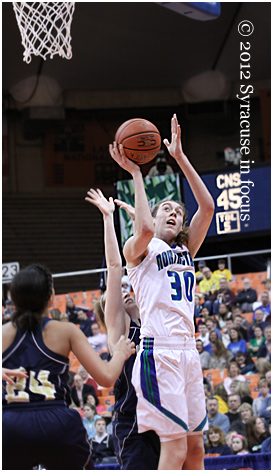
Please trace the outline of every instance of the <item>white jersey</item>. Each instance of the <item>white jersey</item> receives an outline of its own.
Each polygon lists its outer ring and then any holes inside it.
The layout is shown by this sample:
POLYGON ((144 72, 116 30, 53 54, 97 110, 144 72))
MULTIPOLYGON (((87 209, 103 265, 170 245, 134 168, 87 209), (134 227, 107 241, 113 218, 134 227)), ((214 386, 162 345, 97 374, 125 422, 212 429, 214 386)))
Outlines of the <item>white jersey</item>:
POLYGON ((170 247, 167 243, 160 239, 154 237, 148 246, 148 254, 142 262, 137 266, 133 268, 127 268, 127 272, 135 294, 136 302, 140 311, 141 325, 141 338, 152 337, 165 337, 185 335, 194 336, 195 329, 193 320, 194 314, 195 270, 192 258, 186 246, 179 247, 177 246, 170 247))

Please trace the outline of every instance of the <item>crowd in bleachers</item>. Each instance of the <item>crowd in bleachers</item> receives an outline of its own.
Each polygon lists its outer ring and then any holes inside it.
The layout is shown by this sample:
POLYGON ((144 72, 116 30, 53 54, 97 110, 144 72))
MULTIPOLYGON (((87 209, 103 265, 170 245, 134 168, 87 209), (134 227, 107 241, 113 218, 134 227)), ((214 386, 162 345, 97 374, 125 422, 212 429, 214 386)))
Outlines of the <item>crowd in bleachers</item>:
POLYGON ((267 452, 271 451, 270 441, 271 427, 271 284, 265 273, 244 274, 233 276, 229 270, 225 268, 225 260, 219 260, 217 271, 212 272, 203 260, 198 263, 197 282, 195 301, 195 314, 196 344, 202 366, 209 424, 209 429, 204 438, 206 456, 267 452))
MULTIPOLYGON (((271 284, 265 273, 234 275, 225 267, 225 262, 220 259, 217 271, 212 272, 203 260, 199 262, 196 274, 195 314, 196 346, 199 353, 202 368, 209 426, 208 430, 204 435, 205 453, 207 457, 213 456, 265 452, 271 451, 271 316, 271 284)), ((112 419, 114 404, 114 387, 106 389, 99 386, 79 363, 72 353, 70 359, 70 382, 72 402, 71 407, 79 409, 93 452, 94 462, 115 461, 112 437, 112 419)), ((55 303, 51 313, 52 318, 64 322, 71 322, 77 325, 84 333, 91 345, 106 363, 109 355, 107 349, 107 335, 97 321, 96 312, 99 307, 100 290, 84 293, 80 292, 55 296, 55 303)), ((9 299, 2 311, 3 323, 8 321, 12 312, 12 303, 9 299)), ((123 289, 131 289, 125 275, 122 283, 129 285, 123 289)))

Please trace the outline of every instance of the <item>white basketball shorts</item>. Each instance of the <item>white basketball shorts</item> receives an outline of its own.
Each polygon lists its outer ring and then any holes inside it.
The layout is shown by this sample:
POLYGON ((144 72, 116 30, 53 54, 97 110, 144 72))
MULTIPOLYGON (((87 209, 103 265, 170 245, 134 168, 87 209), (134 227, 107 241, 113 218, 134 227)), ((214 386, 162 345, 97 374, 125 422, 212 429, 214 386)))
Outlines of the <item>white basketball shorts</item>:
POLYGON ((194 434, 208 429, 202 371, 199 356, 195 346, 195 339, 187 336, 173 336, 169 338, 164 337, 146 338, 141 341, 140 350, 135 361, 132 376, 132 382, 136 391, 138 401, 137 406, 137 417, 139 433, 154 429, 162 442, 181 438, 187 434, 194 434))

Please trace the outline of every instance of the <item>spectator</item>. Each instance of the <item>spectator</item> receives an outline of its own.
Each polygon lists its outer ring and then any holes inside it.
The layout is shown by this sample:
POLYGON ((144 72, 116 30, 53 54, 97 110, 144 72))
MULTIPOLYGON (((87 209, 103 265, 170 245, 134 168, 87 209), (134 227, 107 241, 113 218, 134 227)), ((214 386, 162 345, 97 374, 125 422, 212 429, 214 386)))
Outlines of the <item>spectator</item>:
POLYGON ((195 319, 200 317, 202 307, 201 303, 202 295, 195 293, 195 296, 194 301, 195 299, 194 315, 195 319))
POLYGON ((61 311, 57 308, 55 308, 50 311, 52 319, 59 321, 60 321, 60 319, 61 311))
POLYGON ((271 314, 271 309, 269 295, 267 291, 263 291, 260 295, 261 299, 261 304, 256 307, 257 310, 258 308, 262 310, 264 314, 264 321, 266 317, 266 316, 271 314))
MULTIPOLYGON (((272 370, 271 369, 271 363, 265 358, 262 357, 258 358, 255 364, 255 366, 257 370, 257 372, 261 374, 261 376, 266 378, 268 381, 268 375, 272 375, 270 374, 272 373, 268 374, 268 371, 272 370)), ((271 382, 271 376, 270 378, 270 384, 271 382)))
MULTIPOLYGON (((267 291, 269 298, 269 302, 271 302, 271 280, 269 279, 265 279, 265 280, 261 282, 264 286, 264 291, 267 291)), ((261 295, 262 291, 258 297, 258 301, 261 301, 261 295)))
MULTIPOLYGON (((211 330, 213 331, 210 331, 209 336, 210 345, 213 341, 214 342, 218 340, 221 340, 218 336, 217 332, 215 330, 211 330)), ((212 353, 212 350, 211 351, 212 353)))
POLYGON ((94 387, 96 395, 97 395, 98 384, 95 381, 88 373, 85 368, 81 365, 80 365, 78 369, 78 374, 80 375, 82 379, 84 384, 91 385, 94 387))
POLYGON ((223 430, 217 425, 211 425, 208 430, 207 433, 207 438, 208 438, 205 444, 205 456, 203 457, 222 456, 231 455, 232 451, 231 450, 225 443, 225 438, 223 430))
POLYGON ((196 339, 196 348, 200 356, 200 360, 202 369, 207 369, 209 368, 210 354, 206 351, 204 350, 203 343, 201 339, 196 339))
POLYGON ((269 433, 266 430, 264 422, 261 418, 256 416, 252 416, 247 420, 246 425, 246 436, 248 443, 248 448, 251 453, 257 453, 261 452, 262 445, 263 441, 269 437, 269 433))
POLYGON ((218 321, 218 324, 221 330, 226 330, 226 323, 229 318, 232 322, 231 314, 228 308, 225 303, 220 303, 219 305, 217 317, 218 321))
POLYGON ((68 322, 70 321, 69 318, 68 314, 66 313, 61 313, 60 316, 59 321, 62 322, 68 322))
POLYGON ((246 382, 238 381, 238 383, 236 387, 235 392, 236 393, 240 396, 242 404, 243 403, 249 403, 251 406, 253 402, 253 399, 251 395, 251 392, 249 384, 246 382))
POLYGON ((271 420, 270 418, 268 428, 270 436, 262 442, 261 453, 271 453, 271 420))
POLYGON ((257 325, 253 327, 254 338, 253 338, 249 341, 248 350, 249 354, 250 352, 251 357, 257 357, 257 354, 259 349, 261 345, 265 340, 265 336, 264 338, 263 333, 261 326, 257 325))
POLYGON ((79 323, 78 322, 78 318, 77 315, 78 311, 78 307, 76 307, 72 298, 71 297, 67 297, 66 304, 66 313, 67 313, 69 317, 69 321, 75 324, 79 323))
POLYGON ((265 378, 261 378, 258 382, 259 397, 258 395, 258 397, 254 399, 252 406, 253 410, 253 415, 256 416, 260 416, 260 411, 263 400, 268 397, 271 396, 269 392, 269 386, 268 382, 265 378))
POLYGON ((238 329, 234 327, 233 326, 230 330, 229 334, 231 342, 228 344, 227 349, 231 351, 235 357, 236 353, 236 352, 240 351, 246 353, 247 351, 247 344, 245 340, 243 340, 241 335, 238 329))
POLYGON ((246 318, 242 316, 242 310, 240 306, 238 305, 233 305, 232 310, 232 318, 234 321, 235 316, 240 315, 242 318, 242 322, 241 326, 247 330, 248 331, 251 325, 246 319, 246 318))
POLYGON ((222 370, 228 367, 229 363, 233 357, 232 353, 226 349, 223 343, 218 339, 215 341, 211 342, 212 350, 212 355, 210 356, 209 365, 209 369, 220 369, 222 370))
POLYGON ((174 173, 174 172, 172 168, 167 162, 167 157, 165 151, 166 150, 161 150, 157 155, 155 162, 155 165, 151 167, 147 175, 148 177, 152 177, 162 175, 169 175, 174 173))
POLYGON ((236 455, 242 455, 249 454, 249 452, 247 448, 248 444, 246 439, 245 436, 244 436, 240 434, 237 434, 232 436, 231 449, 233 454, 236 455))
POLYGON ((95 405, 92 405, 86 402, 83 406, 83 412, 84 416, 83 420, 83 424, 87 432, 89 441, 96 433, 95 426, 95 420, 100 418, 100 417, 97 413, 95 405))
POLYGON ((95 396, 90 393, 86 395, 85 395, 84 399, 84 403, 87 403, 91 405, 95 406, 96 410, 96 411, 99 415, 106 410, 105 409, 102 404, 101 406, 99 403, 99 400, 97 396, 95 396))
POLYGON ((257 373, 257 369, 256 369, 255 365, 251 359, 250 360, 249 354, 246 354, 241 351, 238 351, 235 356, 234 359, 235 361, 239 366, 242 375, 249 374, 257 373))
POLYGON ((236 431, 232 430, 233 431, 229 431, 225 436, 225 442, 231 449, 232 441, 232 437, 237 434, 239 434, 236 431))
POLYGON ((208 419, 209 426, 213 425, 217 425, 221 427, 221 428, 225 434, 229 431, 230 427, 230 423, 229 419, 226 415, 221 413, 218 411, 219 407, 218 399, 214 397, 211 397, 207 398, 206 403, 208 419))
POLYGON ((222 330, 222 341, 226 348, 228 345, 231 341, 230 335, 230 331, 233 327, 234 329, 234 323, 232 317, 230 316, 226 321, 226 326, 225 330, 222 330))
POLYGON ((266 379, 269 385, 270 393, 271 391, 271 367, 268 361, 269 368, 270 369, 268 369, 264 372, 264 376, 266 379))
POLYGON ((200 322, 205 322, 205 320, 208 316, 209 318, 209 311, 207 307, 202 306, 200 313, 200 320, 198 321, 197 330, 198 332, 199 330, 199 326, 200 322))
POLYGON ((95 350, 97 352, 100 350, 107 350, 107 336, 105 333, 101 333, 99 324, 96 322, 91 325, 92 336, 88 337, 88 341, 89 343, 95 350))
POLYGON ((200 322, 198 326, 199 332, 200 330, 200 335, 195 339, 197 340, 201 340, 203 344, 204 350, 209 352, 210 353, 212 352, 209 340, 209 333, 206 326, 205 322, 200 322))
POLYGON ((205 395, 206 399, 212 396, 212 388, 211 384, 208 379, 203 377, 203 383, 205 395))
POLYGON ((234 327, 238 329, 240 334, 241 334, 243 340, 248 341, 248 330, 244 327, 243 326, 243 318, 240 314, 236 314, 235 316, 232 315, 233 320, 234 324, 234 327))
POLYGON ((269 395, 269 396, 263 399, 259 413, 259 417, 263 418, 265 421, 266 426, 268 424, 271 417, 271 395, 269 395))
POLYGON ((95 315, 94 308, 96 304, 98 299, 94 297, 91 299, 92 307, 92 308, 87 311, 86 312, 88 318, 91 319, 92 322, 97 322, 96 313, 95 315))
POLYGON ((250 341, 253 337, 254 339, 254 327, 258 325, 262 328, 262 332, 266 326, 270 326, 270 324, 266 322, 263 321, 264 315, 263 311, 259 308, 257 308, 254 313, 254 322, 253 326, 250 327, 249 332, 249 339, 250 341))
POLYGON ((236 389, 239 382, 239 380, 232 380, 232 381, 230 385, 230 389, 231 393, 229 394, 234 394, 236 393, 236 389))
POLYGON ((79 309, 77 313, 78 323, 80 328, 87 338, 88 337, 93 335, 92 332, 91 327, 92 323, 93 323, 91 318, 88 318, 86 313, 84 310, 80 309, 79 309))
POLYGON ((96 396, 94 387, 91 385, 84 384, 82 378, 79 374, 76 374, 74 378, 74 385, 71 390, 71 397, 74 403, 77 407, 79 407, 83 408, 84 401, 84 397, 85 397, 87 393, 91 393, 92 395, 96 396))
POLYGON ((251 282, 248 278, 244 278, 243 283, 243 290, 240 291, 237 296, 234 302, 239 304, 241 308, 243 313, 247 313, 252 311, 253 307, 253 303, 257 300, 257 291, 251 288, 251 282))
POLYGON ((217 333, 217 337, 221 339, 221 332, 218 328, 217 325, 217 321, 215 321, 214 317, 206 317, 205 320, 204 319, 208 331, 210 334, 213 330, 214 331, 217 333))
POLYGON ((228 394, 232 393, 231 392, 230 389, 230 385, 232 381, 232 380, 236 380, 245 381, 245 377, 244 376, 240 374, 240 369, 237 363, 233 361, 232 361, 228 367, 227 370, 227 376, 224 380, 224 386, 228 394))
POLYGON ((208 309, 211 314, 212 308, 212 303, 210 300, 211 295, 217 290, 219 289, 219 277, 214 274, 214 276, 209 268, 209 267, 204 266, 202 270, 204 278, 199 282, 200 292, 201 292, 203 296, 205 301, 204 304, 208 309))
POLYGON ((10 321, 12 313, 13 313, 15 307, 14 306, 12 301, 8 299, 8 300, 5 301, 5 308, 2 314, 2 324, 4 324, 10 321))
POLYGON ((233 394, 231 394, 228 395, 228 402, 229 412, 226 413, 226 415, 229 419, 230 423, 231 426, 233 422, 239 419, 239 415, 238 408, 239 408, 241 404, 241 400, 240 395, 231 393, 233 394))
POLYGON ((90 443, 92 451, 92 457, 95 463, 99 463, 103 462, 103 458, 115 456, 115 454, 112 437, 106 432, 106 420, 103 418, 99 418, 95 420, 95 427, 96 433, 91 440, 90 443))
POLYGON ((249 403, 245 403, 243 402, 238 409, 239 414, 239 418, 236 420, 232 422, 232 424, 231 429, 237 431, 238 434, 241 434, 245 436, 246 432, 246 423, 248 419, 252 416, 253 416, 253 411, 251 406, 249 403))
POLYGON ((205 266, 206 266, 206 262, 203 260, 202 260, 198 262, 198 271, 196 271, 195 275, 196 277, 196 281, 198 285, 200 281, 203 280, 204 276, 202 271, 205 266))
POLYGON ((213 396, 218 399, 218 404, 219 406, 218 411, 223 414, 227 413, 229 410, 227 403, 228 399, 228 396, 223 384, 216 384, 213 391, 213 396))
POLYGON ((212 272, 218 276, 221 276, 225 278, 227 281, 231 281, 232 279, 232 274, 230 270, 226 268, 226 264, 224 259, 219 259, 218 262, 218 270, 214 270, 216 271, 212 272))
POLYGON ((257 353, 257 357, 260 358, 264 358, 270 362, 271 362, 271 326, 266 326, 264 329, 264 337, 265 339, 262 344, 261 344, 257 353))
POLYGON ((234 292, 233 291, 229 289, 229 285, 227 279, 223 278, 221 278, 219 282, 220 288, 217 290, 211 295, 210 300, 212 303, 212 312, 213 314, 217 314, 219 309, 219 304, 221 303, 225 303, 225 305, 229 308, 227 309, 231 309, 234 303, 236 297, 234 292))

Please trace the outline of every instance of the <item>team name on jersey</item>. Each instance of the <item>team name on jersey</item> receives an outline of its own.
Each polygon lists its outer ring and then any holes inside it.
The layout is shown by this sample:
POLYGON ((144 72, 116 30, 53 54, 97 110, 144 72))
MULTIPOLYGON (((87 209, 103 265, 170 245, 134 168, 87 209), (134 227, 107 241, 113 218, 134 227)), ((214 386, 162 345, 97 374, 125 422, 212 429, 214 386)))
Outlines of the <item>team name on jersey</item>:
POLYGON ((190 266, 194 267, 194 264, 191 256, 189 252, 187 251, 183 251, 179 253, 174 252, 171 250, 167 250, 169 251, 164 251, 156 256, 157 265, 158 267, 158 271, 162 270, 164 268, 170 265, 177 264, 179 264, 183 266, 190 266))

